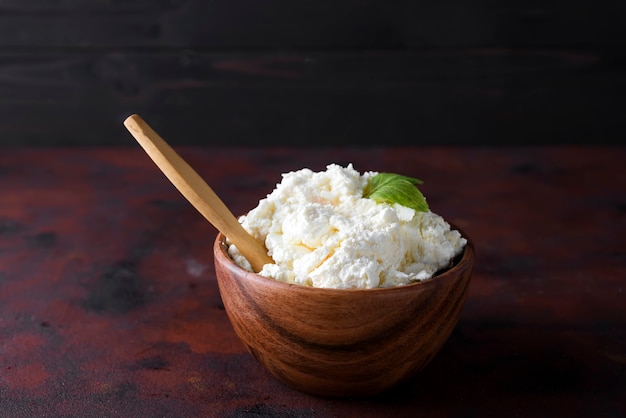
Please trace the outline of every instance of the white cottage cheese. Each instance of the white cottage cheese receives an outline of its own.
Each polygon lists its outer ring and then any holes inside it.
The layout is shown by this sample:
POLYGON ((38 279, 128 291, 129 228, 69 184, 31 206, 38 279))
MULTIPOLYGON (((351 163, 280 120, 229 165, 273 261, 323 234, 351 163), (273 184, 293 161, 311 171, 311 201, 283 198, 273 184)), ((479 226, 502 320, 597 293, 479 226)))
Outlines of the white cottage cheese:
MULTIPOLYGON (((449 266, 453 258, 463 250, 467 241, 440 216, 431 212, 421 212, 399 205, 390 205, 361 197, 369 179, 378 173, 366 171, 362 176, 350 164, 346 168, 332 163, 326 171, 316 172, 306 169, 283 174, 282 182, 248 214, 240 218, 243 227, 256 238, 264 242, 275 264, 266 264, 259 274, 285 282, 323 288, 368 288, 396 286, 430 278, 439 270, 449 266)), ((232 244, 228 251, 236 263, 251 271, 249 263, 232 244)))

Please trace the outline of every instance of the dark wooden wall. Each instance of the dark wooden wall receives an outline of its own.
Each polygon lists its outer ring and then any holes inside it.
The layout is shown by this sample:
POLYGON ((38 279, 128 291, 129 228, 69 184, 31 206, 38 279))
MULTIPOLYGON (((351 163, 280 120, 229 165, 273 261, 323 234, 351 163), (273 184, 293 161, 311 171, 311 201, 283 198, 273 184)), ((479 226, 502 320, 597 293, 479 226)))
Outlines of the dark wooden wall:
POLYGON ((575 2, 561 0, 475 1, 267 0, 0 0, 0 145, 88 145, 133 143, 120 122, 130 113, 139 113, 173 144, 280 145, 290 144, 361 145, 400 143, 494 145, 515 144, 622 143, 626 116, 626 0, 575 2))

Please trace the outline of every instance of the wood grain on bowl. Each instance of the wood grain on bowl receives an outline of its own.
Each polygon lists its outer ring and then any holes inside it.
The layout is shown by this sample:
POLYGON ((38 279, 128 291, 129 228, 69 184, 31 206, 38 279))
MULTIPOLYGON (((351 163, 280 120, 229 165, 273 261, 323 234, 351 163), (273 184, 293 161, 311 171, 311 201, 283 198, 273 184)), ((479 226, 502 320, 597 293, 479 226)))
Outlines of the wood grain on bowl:
POLYGON ((474 247, 469 239, 462 257, 454 267, 429 280, 399 287, 372 289, 322 289, 284 283, 263 277, 239 268, 228 255, 224 237, 219 234, 214 245, 215 266, 221 297, 234 330, 257 360, 279 380, 294 388, 311 394, 334 397, 367 396, 382 392, 413 376, 431 360, 446 342, 458 320, 467 295, 474 261, 474 247))

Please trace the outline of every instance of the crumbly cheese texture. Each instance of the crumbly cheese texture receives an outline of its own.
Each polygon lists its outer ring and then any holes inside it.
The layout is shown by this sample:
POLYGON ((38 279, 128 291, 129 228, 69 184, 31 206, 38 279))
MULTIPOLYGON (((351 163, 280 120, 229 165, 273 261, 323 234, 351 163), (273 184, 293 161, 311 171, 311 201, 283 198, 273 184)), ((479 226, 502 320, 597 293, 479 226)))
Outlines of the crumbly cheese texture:
MULTIPOLYGON (((259 202, 258 206, 240 219, 241 224, 253 236, 264 243, 276 264, 266 264, 258 274, 278 280, 308 286, 327 288, 370 288, 398 286, 430 278, 438 271, 449 266, 455 256, 461 253, 466 243, 465 239, 440 216, 432 212, 421 212, 396 204, 378 203, 371 199, 362 197, 364 189, 375 172, 365 172, 362 176, 351 164, 346 167, 330 164, 325 171, 314 172, 307 168, 284 174, 282 180, 270 194, 259 202)), ((229 255, 242 267, 251 270, 251 266, 233 244, 229 248, 229 255)))

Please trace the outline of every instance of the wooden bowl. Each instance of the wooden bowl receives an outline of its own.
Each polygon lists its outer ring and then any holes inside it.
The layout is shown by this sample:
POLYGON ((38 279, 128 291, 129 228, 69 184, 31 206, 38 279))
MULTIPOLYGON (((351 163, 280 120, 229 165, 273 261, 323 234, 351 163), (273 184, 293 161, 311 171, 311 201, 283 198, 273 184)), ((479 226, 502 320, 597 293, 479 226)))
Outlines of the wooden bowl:
POLYGON ((369 396, 382 392, 412 377, 430 361, 446 342, 458 320, 467 295, 475 254, 473 245, 467 236, 459 230, 468 241, 463 253, 452 268, 431 279, 400 287, 352 290, 315 288, 281 282, 252 273, 241 268, 229 257, 223 235, 219 233, 214 244, 214 259, 219 289, 227 314, 236 333, 253 356, 276 378, 291 387, 309 394, 333 397, 369 396))

